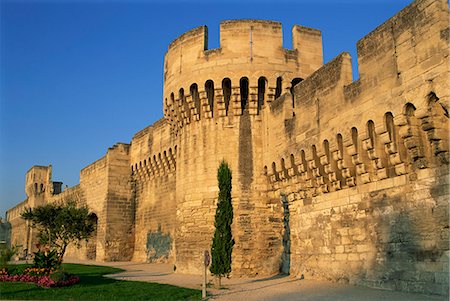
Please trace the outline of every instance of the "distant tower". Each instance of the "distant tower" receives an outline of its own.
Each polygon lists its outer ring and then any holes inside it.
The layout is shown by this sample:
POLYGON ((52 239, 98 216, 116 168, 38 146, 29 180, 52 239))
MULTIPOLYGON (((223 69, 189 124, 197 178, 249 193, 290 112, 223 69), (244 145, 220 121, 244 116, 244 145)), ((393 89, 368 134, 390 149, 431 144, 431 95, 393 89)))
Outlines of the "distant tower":
POLYGON ((53 193, 53 187, 51 179, 52 173, 52 166, 50 165, 48 166, 33 166, 26 174, 26 181, 25 190, 28 198, 29 206, 33 208, 33 207, 38 206, 44 204, 45 194, 53 193))
MULTIPOLYGON (((34 166, 30 168, 26 174, 25 189, 28 201, 27 206, 31 208, 45 204, 45 195, 53 191, 52 186, 51 178, 52 172, 52 166, 50 165, 48 166, 34 166)), ((25 231, 22 235, 23 239, 22 251, 28 254, 34 250, 34 244, 37 240, 37 232, 33 229, 29 227, 28 220, 26 223, 25 231)))

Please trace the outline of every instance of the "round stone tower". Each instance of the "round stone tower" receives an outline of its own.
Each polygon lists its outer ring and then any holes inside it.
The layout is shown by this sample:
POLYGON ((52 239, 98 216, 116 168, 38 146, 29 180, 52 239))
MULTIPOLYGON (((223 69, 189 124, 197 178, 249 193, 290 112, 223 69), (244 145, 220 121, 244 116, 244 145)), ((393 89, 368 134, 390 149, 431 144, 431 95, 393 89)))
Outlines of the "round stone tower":
POLYGON ((234 212, 233 235, 236 243, 233 252, 233 273, 242 275, 273 274, 279 270, 282 245, 282 222, 275 222, 270 198, 265 191, 266 179, 263 175, 262 156, 264 142, 262 136, 266 122, 264 113, 278 97, 289 97, 289 88, 308 76, 320 67, 323 63, 320 31, 299 26, 292 27, 293 50, 284 49, 282 45, 282 26, 279 22, 254 20, 234 20, 222 22, 220 26, 220 48, 207 50, 207 26, 202 26, 185 33, 171 43, 165 56, 164 69, 164 114, 176 143, 176 170, 177 228, 175 232, 175 263, 179 272, 200 272, 201 253, 205 250, 209 250, 214 230, 214 218, 218 193, 217 168, 222 160, 227 161, 232 169, 233 181, 232 195, 234 212))
POLYGON ((323 64, 321 35, 320 31, 295 25, 292 30, 292 50, 284 49, 282 45, 282 27, 280 22, 256 20, 233 20, 222 22, 220 26, 220 48, 208 50, 208 31, 206 26, 202 26, 185 33, 171 43, 165 56, 164 69, 164 113, 176 132, 186 124, 208 118, 218 118, 228 116, 240 116, 247 107, 251 115, 258 115, 263 106, 282 94, 285 90, 308 76, 323 64))

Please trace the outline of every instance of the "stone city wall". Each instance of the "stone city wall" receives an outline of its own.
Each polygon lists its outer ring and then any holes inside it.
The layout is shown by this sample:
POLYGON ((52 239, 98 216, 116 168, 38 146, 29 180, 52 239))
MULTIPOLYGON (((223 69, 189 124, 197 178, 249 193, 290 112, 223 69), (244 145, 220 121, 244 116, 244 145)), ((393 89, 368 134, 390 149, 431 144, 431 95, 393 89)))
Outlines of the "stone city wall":
POLYGON ((358 42, 359 80, 352 82, 350 58, 346 53, 341 54, 294 88, 295 107, 291 109, 290 94, 280 98, 264 111, 266 121, 272 125, 265 135, 264 170, 269 180, 270 194, 278 208, 278 217, 286 219, 280 199, 287 200, 290 235, 290 273, 391 289, 440 294, 448 294, 448 273, 449 251, 448 228, 448 102, 449 98, 448 65, 448 8, 445 1, 416 1, 358 42))
MULTIPOLYGON (((199 27, 184 34, 172 42, 165 56, 164 73, 164 118, 135 134, 130 144, 119 143, 107 150, 107 155, 80 171, 80 184, 58 195, 56 182, 51 182, 51 167, 33 167, 27 174, 27 199, 24 203, 30 206, 77 197, 93 211, 98 224, 95 236, 79 250, 71 249, 69 254, 101 261, 128 260, 173 263, 181 273, 201 273, 202 253, 211 248, 218 191, 217 168, 222 160, 228 161, 232 172, 233 236, 236 243, 233 250, 232 276, 269 276, 282 272, 398 290, 442 294, 448 293, 448 133, 449 71, 448 4, 443 0, 423 0, 414 2, 357 43, 359 80, 353 81, 350 55, 344 52, 323 66, 321 31, 299 26, 293 27, 293 50, 282 48, 281 23, 252 20, 226 21, 220 24, 220 48, 207 50, 207 27, 199 27)), ((24 238, 26 226, 17 218, 18 208, 8 211, 8 219, 13 226, 13 240, 29 242, 33 239, 24 238)))
MULTIPOLYGON (((77 185, 66 189, 60 193, 52 195, 46 198, 46 203, 55 203, 62 204, 71 201, 77 202, 79 204, 86 204, 86 199, 84 198, 83 191, 81 188, 81 185, 77 185)), ((79 246, 69 245, 67 249, 65 254, 65 258, 69 258, 86 259, 86 246, 87 244, 84 240, 79 246)), ((91 212, 93 210, 90 208, 91 212)))
POLYGON ((108 187, 107 186, 107 158, 104 156, 81 170, 80 173, 80 186, 83 192, 83 198, 86 202, 86 204, 93 213, 95 213, 98 219, 96 236, 95 240, 97 240, 96 251, 96 259, 101 261, 106 259, 105 241, 106 237, 106 230, 107 226, 106 219, 107 214, 106 209, 106 200, 108 187))
POLYGON ((171 134, 169 124, 162 118, 161 120, 137 133, 132 140, 130 150, 130 161, 134 188, 135 212, 135 247, 133 260, 155 262, 175 262, 175 244, 176 202, 176 179, 175 175, 177 154, 177 147, 175 139, 171 134))
POLYGON ((20 217, 20 215, 23 211, 28 205, 27 199, 14 207, 8 210, 6 214, 6 221, 10 223, 11 227, 11 246, 18 248, 18 253, 23 253, 24 250, 28 248, 29 232, 27 222, 20 217))

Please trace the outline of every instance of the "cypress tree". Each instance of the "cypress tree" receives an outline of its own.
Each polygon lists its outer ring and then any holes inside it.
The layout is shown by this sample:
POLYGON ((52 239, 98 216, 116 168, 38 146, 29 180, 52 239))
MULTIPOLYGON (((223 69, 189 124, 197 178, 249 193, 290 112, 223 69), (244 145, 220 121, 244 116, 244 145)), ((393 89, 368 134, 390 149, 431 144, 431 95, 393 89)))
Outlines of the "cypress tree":
POLYGON ((231 258, 234 242, 231 231, 231 226, 233 219, 233 210, 231 200, 232 178, 232 174, 228 164, 224 161, 222 161, 218 169, 218 181, 219 191, 217 207, 215 217, 215 231, 212 244, 211 251, 212 262, 210 268, 211 273, 217 277, 218 277, 219 288, 221 284, 221 277, 228 277, 231 270, 231 258))

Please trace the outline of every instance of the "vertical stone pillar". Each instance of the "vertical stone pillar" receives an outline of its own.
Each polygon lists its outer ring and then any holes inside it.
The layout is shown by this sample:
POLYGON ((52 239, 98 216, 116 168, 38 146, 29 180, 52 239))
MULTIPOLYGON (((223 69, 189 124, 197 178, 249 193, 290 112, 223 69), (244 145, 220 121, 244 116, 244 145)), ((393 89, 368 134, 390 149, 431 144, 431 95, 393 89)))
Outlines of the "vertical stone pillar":
POLYGON ((258 113, 258 87, 250 87, 249 90, 249 114, 252 115, 257 115, 258 113))
POLYGON ((242 111, 240 95, 240 87, 232 87, 232 94, 231 99, 233 103, 234 116, 238 116, 242 115, 242 111))
POLYGON ((206 91, 202 90, 204 91, 199 91, 199 93, 200 103, 203 108, 204 116, 205 119, 212 118, 212 111, 210 105, 209 105, 206 91))
POLYGON ((275 100, 275 90, 277 90, 273 87, 268 87, 267 91, 267 95, 266 102, 269 106, 271 102, 275 100))
POLYGON ((223 117, 226 116, 226 111, 224 99, 223 92, 222 88, 216 88, 215 91, 215 98, 217 107, 218 115, 219 117, 223 117))
MULTIPOLYGON (((431 108, 424 109, 419 110, 418 108, 416 115, 420 120, 421 124, 421 129, 425 132, 427 139, 430 144, 431 148, 431 154, 437 156, 441 162, 448 164, 449 162, 449 150, 448 123, 449 123, 448 118, 443 113, 439 114, 438 110, 431 108)), ((431 102, 430 106, 434 104, 431 102)))
POLYGON ((196 117, 195 104, 193 98, 193 96, 189 94, 190 95, 186 95, 187 110, 188 108, 190 119, 189 117, 188 123, 190 123, 190 121, 196 121, 196 117))

